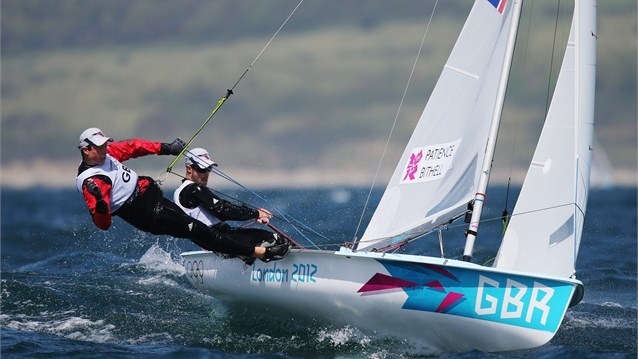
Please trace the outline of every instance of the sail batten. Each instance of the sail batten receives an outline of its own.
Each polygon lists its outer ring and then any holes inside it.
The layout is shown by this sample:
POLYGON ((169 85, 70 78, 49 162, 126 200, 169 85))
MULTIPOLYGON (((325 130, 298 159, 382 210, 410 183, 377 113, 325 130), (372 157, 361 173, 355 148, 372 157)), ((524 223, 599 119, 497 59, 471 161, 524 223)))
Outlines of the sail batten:
POLYGON ((479 79, 479 75, 471 73, 471 72, 449 65, 445 65, 445 68, 450 70, 456 73, 467 77, 476 81, 480 80, 479 79))

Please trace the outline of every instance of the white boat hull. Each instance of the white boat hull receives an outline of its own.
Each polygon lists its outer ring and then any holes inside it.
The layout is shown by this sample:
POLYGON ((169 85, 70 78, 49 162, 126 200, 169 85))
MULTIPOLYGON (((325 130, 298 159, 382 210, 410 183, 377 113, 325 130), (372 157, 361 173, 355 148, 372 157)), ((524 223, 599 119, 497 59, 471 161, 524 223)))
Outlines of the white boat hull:
POLYGON ((577 301, 582 295, 582 283, 576 280, 534 276, 521 273, 513 273, 460 261, 408 255, 373 253, 353 253, 344 248, 339 252, 294 249, 284 260, 267 263, 258 260, 250 267, 237 258, 223 258, 211 252, 199 251, 182 253, 183 261, 189 281, 198 289, 226 302, 255 301, 273 310, 284 310, 291 315, 302 315, 344 325, 349 325, 384 336, 397 338, 438 351, 457 352, 476 350, 493 352, 515 350, 542 346, 554 336, 573 297, 577 301))

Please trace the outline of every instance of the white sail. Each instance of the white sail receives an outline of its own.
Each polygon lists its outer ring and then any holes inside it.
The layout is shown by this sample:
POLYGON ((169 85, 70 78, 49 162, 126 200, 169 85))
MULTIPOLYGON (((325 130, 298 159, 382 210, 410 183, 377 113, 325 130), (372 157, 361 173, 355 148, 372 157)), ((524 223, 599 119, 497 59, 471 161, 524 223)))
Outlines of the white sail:
POLYGON ((581 237, 588 193, 592 152, 594 109, 596 20, 595 13, 595 0, 581 0, 576 3, 570 36, 554 94, 540 139, 496 260, 494 266, 503 269, 510 269, 566 277, 573 275, 581 237))
POLYGON ((372 218, 358 246, 358 250, 377 249, 421 235, 463 213, 476 192, 476 186, 482 163, 504 56, 511 15, 510 1, 476 1, 396 169, 372 218))

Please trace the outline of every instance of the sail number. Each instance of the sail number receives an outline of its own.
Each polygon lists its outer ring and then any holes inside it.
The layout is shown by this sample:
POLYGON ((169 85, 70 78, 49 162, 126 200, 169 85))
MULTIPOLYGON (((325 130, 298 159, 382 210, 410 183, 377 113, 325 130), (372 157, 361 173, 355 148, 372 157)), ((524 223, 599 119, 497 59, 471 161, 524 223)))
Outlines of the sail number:
POLYGON ((501 318, 499 319, 523 320, 528 323, 535 322, 545 326, 550 313, 550 301, 554 294, 554 289, 534 281, 532 288, 510 278, 505 279, 505 283, 480 275, 479 280, 475 305, 475 311, 479 316, 495 315, 501 318))

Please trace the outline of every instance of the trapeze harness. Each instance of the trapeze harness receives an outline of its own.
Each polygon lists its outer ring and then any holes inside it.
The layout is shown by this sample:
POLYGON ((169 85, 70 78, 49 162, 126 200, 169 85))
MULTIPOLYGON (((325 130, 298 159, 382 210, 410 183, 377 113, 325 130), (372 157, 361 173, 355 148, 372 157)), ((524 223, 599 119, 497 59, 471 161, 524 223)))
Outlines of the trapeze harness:
POLYGON ((180 195, 183 189, 194 182, 190 180, 184 180, 180 186, 175 190, 173 200, 185 213, 194 218, 211 227, 221 222, 217 217, 205 210, 201 206, 197 206, 192 208, 188 208, 183 205, 180 200, 180 195))
POLYGON ((91 177, 98 176, 108 177, 112 185, 111 194, 111 213, 115 212, 135 194, 138 190, 137 184, 138 180, 138 175, 132 170, 127 167, 107 153, 104 164, 87 168, 76 177, 76 185, 79 192, 82 193, 82 188, 84 181, 91 177))

